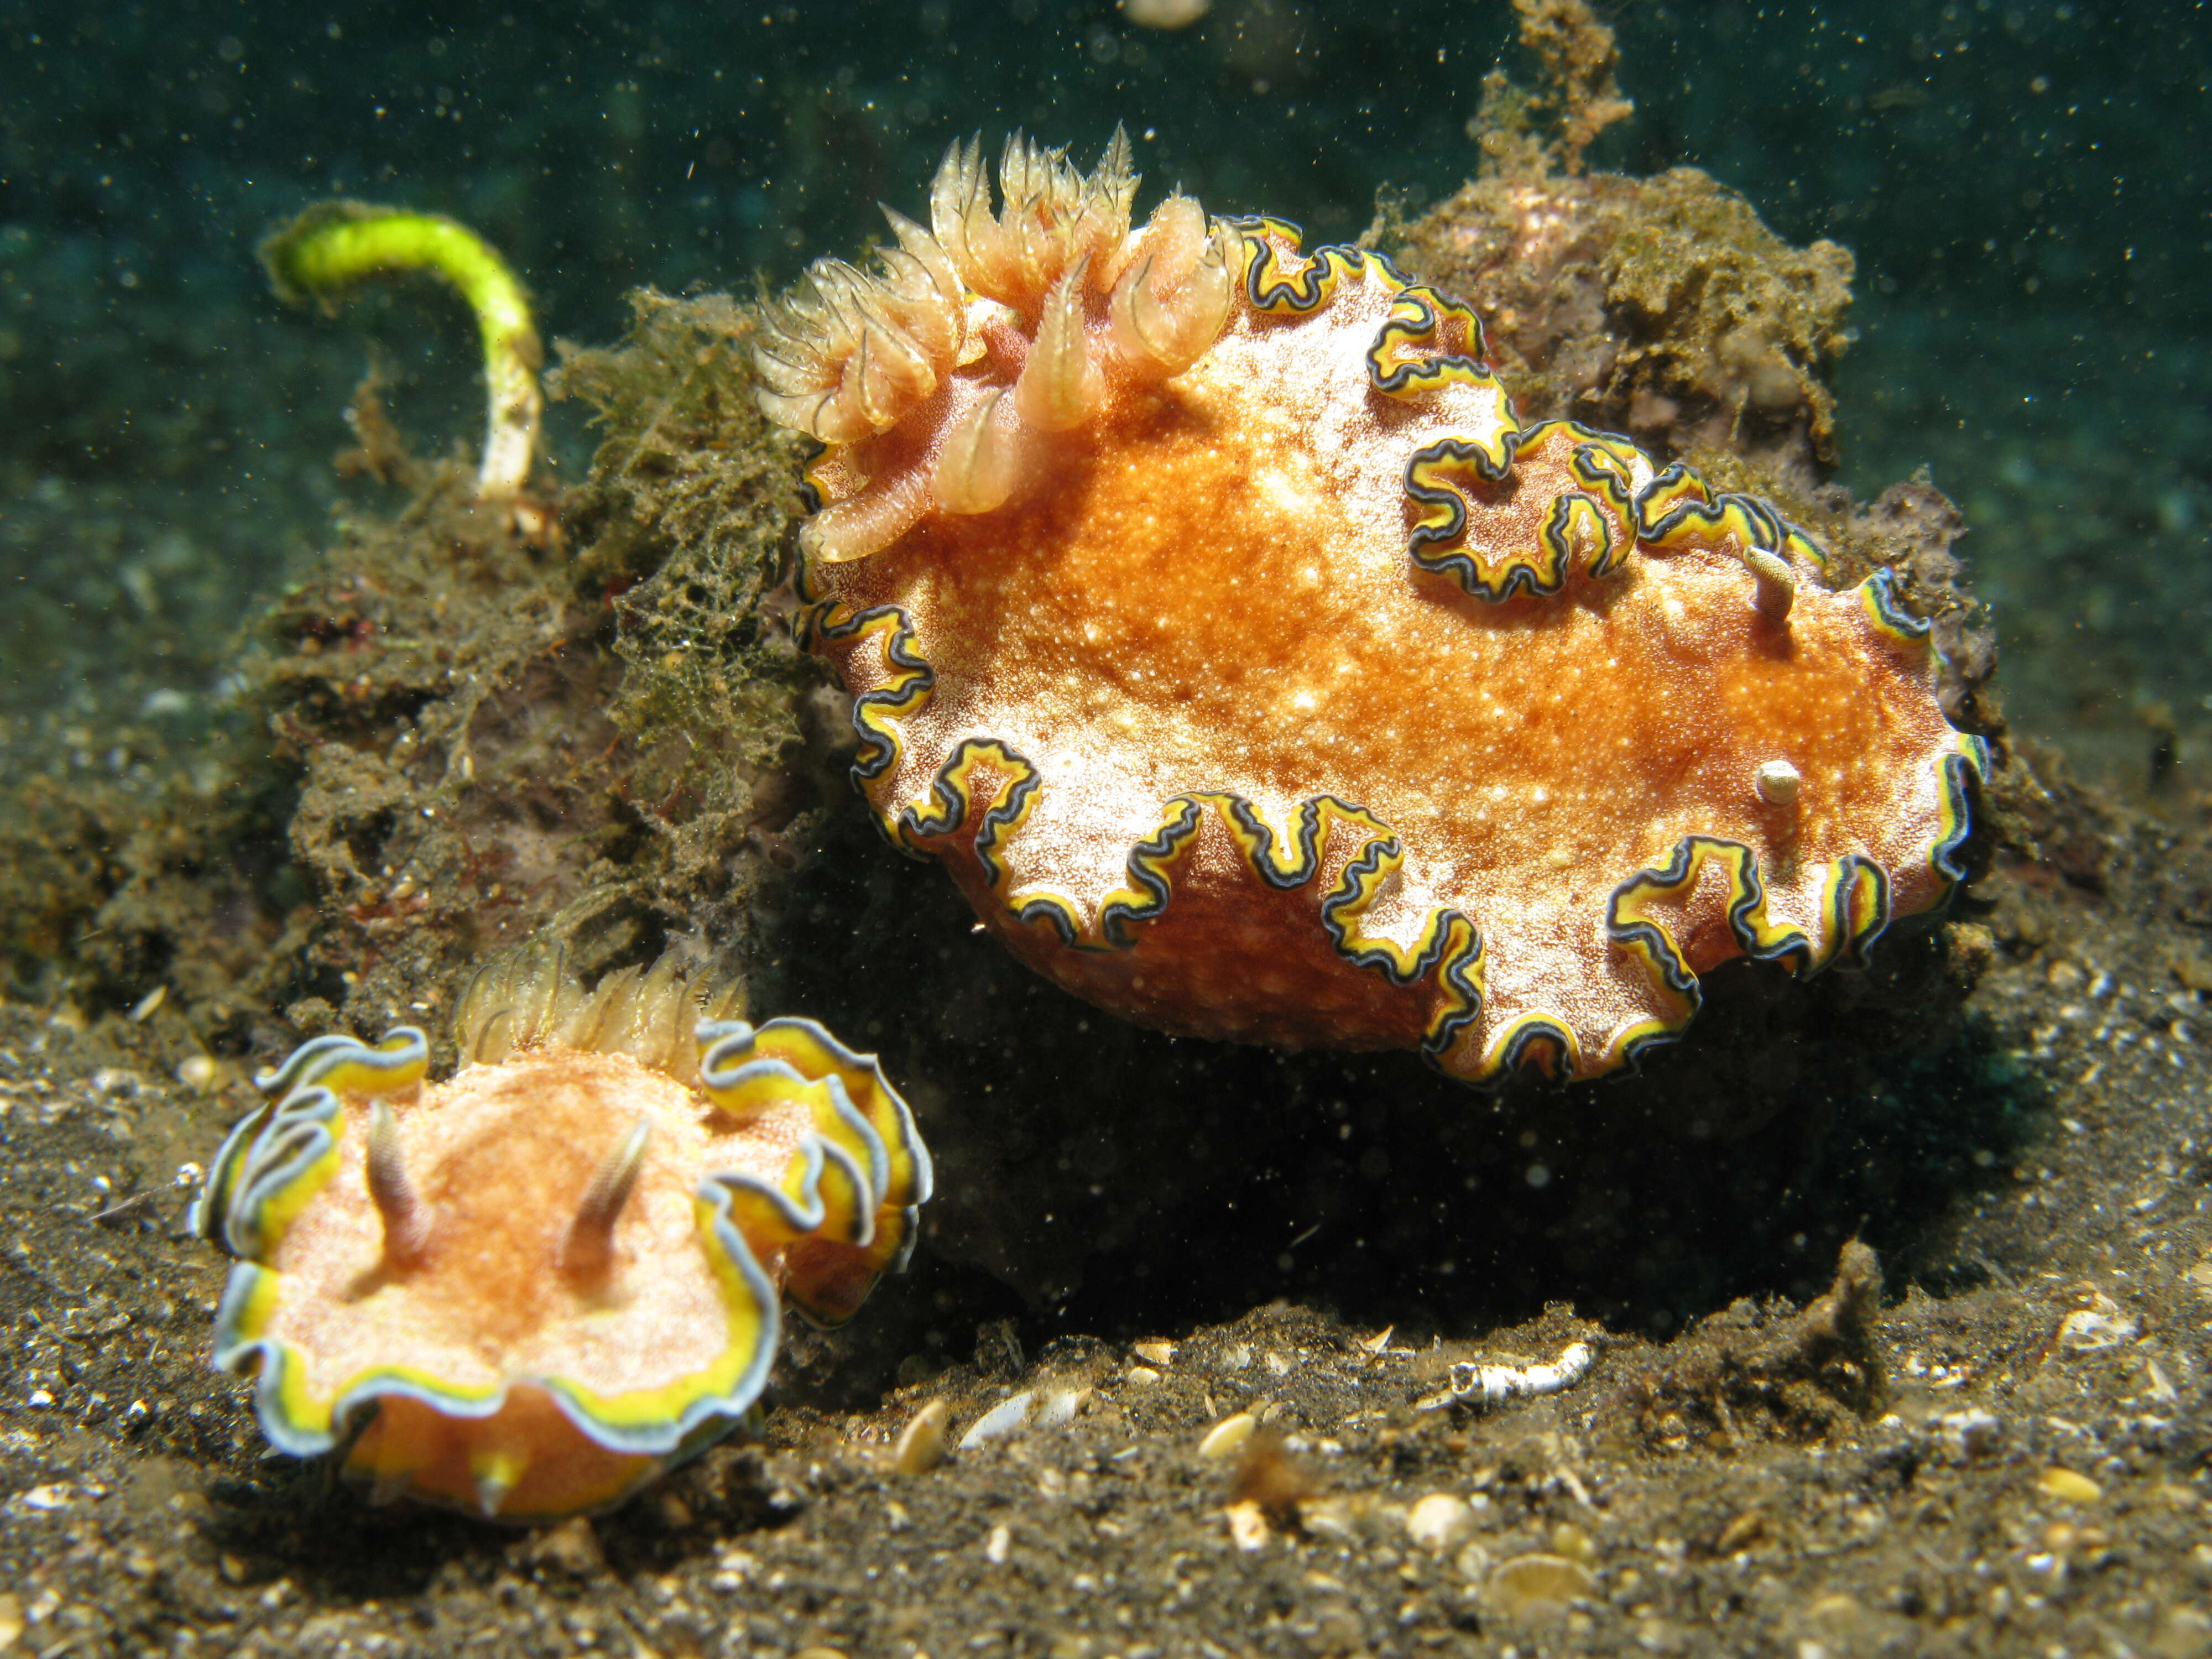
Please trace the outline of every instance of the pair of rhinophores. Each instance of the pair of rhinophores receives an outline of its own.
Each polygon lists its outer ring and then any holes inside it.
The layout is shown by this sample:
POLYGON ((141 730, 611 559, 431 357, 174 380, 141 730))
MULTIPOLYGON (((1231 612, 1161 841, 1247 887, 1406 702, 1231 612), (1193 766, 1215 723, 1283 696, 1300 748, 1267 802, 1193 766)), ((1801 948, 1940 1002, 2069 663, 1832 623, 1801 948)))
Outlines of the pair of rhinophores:
MULTIPOLYGON (((1887 573, 1835 592, 1820 547, 1766 506, 1569 421, 1519 424, 1471 311, 1357 247, 1306 251, 1282 221, 1213 218, 1178 193, 1132 229, 1136 179, 1120 133, 1092 173, 1017 137, 1001 158, 995 208, 977 143, 953 146, 931 187, 928 228, 896 214, 874 272, 825 259, 766 314, 757 343, 762 409, 824 444, 800 541, 805 634, 854 693, 860 783, 882 829, 907 851, 942 860, 988 927, 1045 975, 1109 1010, 1168 1030, 1296 1047, 1415 1048, 1456 1078, 1596 1077, 1687 1024, 1708 969, 1746 954, 1808 971, 1862 957, 1893 919, 1936 906, 1954 884, 1982 747, 1942 715, 1928 629, 1900 607, 1887 573)), ((462 1070, 433 1085, 422 1033, 316 1040, 261 1081, 271 1097, 225 1144, 198 1211, 201 1229, 240 1258, 218 1316, 217 1363, 250 1370, 271 1440, 301 1455, 333 1449, 370 1489, 526 1520, 605 1506, 736 1424, 765 1382, 782 1301, 835 1322, 910 1248, 931 1168, 910 1113, 875 1066, 804 1019, 748 1025, 668 963, 582 988, 541 950, 485 969, 459 1010, 462 1070)))

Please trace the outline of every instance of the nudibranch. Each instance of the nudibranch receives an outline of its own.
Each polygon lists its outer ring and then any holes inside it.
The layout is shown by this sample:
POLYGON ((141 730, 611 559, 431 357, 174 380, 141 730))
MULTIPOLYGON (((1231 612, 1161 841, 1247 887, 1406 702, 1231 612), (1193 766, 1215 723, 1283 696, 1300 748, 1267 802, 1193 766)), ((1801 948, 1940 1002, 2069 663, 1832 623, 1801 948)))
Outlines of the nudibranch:
POLYGON ((1827 586, 1823 550, 1768 506, 1571 421, 1519 425, 1472 311, 1356 246, 1303 251, 1296 228, 1273 218, 1214 219, 1172 194, 1133 232, 1129 149, 1119 134, 1092 174, 1018 138, 1006 148, 996 210, 975 144, 953 147, 931 187, 929 229, 894 214, 878 272, 825 259, 766 315, 757 353, 763 411, 828 446, 808 475, 820 505, 800 532, 807 635, 854 693, 860 786, 896 844, 944 860, 988 928, 1049 979, 1129 1018, 1186 1034, 1299 1046, 1418 1048, 1452 1076, 1494 1081, 1524 1066, 1563 1079, 1606 1073, 1688 1024, 1705 970, 1745 955, 1807 971, 1860 957, 1893 918, 1933 908, 1954 885, 1984 749, 1940 712, 1930 640, 1883 574, 1842 592, 1827 586))
POLYGON ((401 1027, 373 1046, 343 1036, 317 1037, 256 1081, 270 1098, 234 1130, 214 1162, 193 1224, 237 1259, 217 1311, 215 1364, 254 1376, 257 1413, 271 1443, 296 1456, 340 1451, 344 1472, 382 1503, 406 1495, 505 1521, 533 1522, 605 1507, 732 1429, 762 1392, 775 1351, 783 1298, 819 1324, 849 1318, 882 1273, 904 1265, 931 1183, 931 1164, 908 1108, 876 1066, 806 1019, 738 1020, 727 994, 702 1006, 672 960, 607 975, 586 994, 553 951, 534 950, 481 972, 458 1008, 461 1068, 444 1083, 426 1083, 429 1047, 420 1030, 401 1027))

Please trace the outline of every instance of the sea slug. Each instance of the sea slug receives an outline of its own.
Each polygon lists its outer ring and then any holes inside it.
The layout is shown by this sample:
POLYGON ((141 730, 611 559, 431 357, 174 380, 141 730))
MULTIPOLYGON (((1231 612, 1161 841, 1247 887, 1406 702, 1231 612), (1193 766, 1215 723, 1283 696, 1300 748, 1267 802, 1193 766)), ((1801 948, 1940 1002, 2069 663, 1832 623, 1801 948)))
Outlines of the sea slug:
POLYGON ((767 1382, 784 1298, 819 1323, 848 1319, 883 1272, 903 1265, 932 1183, 930 1162, 908 1109, 875 1066, 803 1018, 745 1024, 722 996, 703 1006, 673 961, 610 975, 586 994, 556 952, 535 948, 484 969, 462 1000, 456 1024, 465 1066, 446 1082, 425 1084, 429 1048, 422 1031, 402 1027, 373 1047, 343 1036, 315 1038, 259 1081, 270 1101, 238 1125, 215 1160, 194 1224, 238 1259, 217 1310, 215 1363, 254 1376, 256 1408, 271 1443, 295 1456, 331 1452, 379 1503, 407 1495, 504 1521, 537 1521, 607 1506, 736 1427, 767 1382))
POLYGON ((929 229, 895 214, 876 273, 825 259, 767 314, 757 351, 763 410, 828 446, 808 475, 821 504, 801 533, 806 632, 854 694, 860 787, 897 846, 944 861, 987 927, 1047 977, 1110 1010, 1170 1031, 1299 1047, 1417 1048, 1452 1076, 1491 1082, 1526 1066, 1565 1079, 1608 1073, 1690 1022, 1705 970, 1746 954, 1807 971, 1862 957, 1892 920, 1940 903, 1954 884, 1984 745, 1945 720, 1927 629, 1899 605, 1887 571, 1844 592, 1826 586, 1822 549, 1767 505, 1569 421, 1520 425, 1470 309, 1354 246, 1306 251, 1277 219, 1214 219, 1172 194, 1133 233, 1130 152, 1119 134, 1091 174, 1018 137, 1006 147, 996 211, 975 143, 953 147, 931 188, 929 229))

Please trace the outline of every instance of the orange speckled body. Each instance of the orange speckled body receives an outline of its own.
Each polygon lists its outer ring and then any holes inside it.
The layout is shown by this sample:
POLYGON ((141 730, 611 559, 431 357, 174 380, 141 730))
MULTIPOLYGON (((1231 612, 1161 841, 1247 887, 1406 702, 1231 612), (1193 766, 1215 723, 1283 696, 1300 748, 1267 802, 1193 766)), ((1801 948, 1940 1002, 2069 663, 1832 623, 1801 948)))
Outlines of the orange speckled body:
MULTIPOLYGON (((1525 1063, 1571 1077, 1610 1071, 1691 1018, 1699 972, 1747 952, 1808 969, 1861 952, 1892 917, 1929 908, 1948 890, 1979 748, 1941 714, 1925 634, 1893 606, 1885 578, 1844 592, 1823 586, 1820 550, 1757 501, 1712 494, 1680 467, 1658 471, 1629 441, 1560 422, 1518 430, 1468 313, 1354 250, 1303 254, 1285 226, 1240 222, 1234 300, 1212 349, 1171 379, 1108 387, 1080 428, 1025 435, 1021 483, 995 511, 927 512, 880 551, 807 564, 813 639, 857 696, 861 783, 883 825, 908 849, 942 858, 988 926, 1037 970, 1097 1004, 1164 1030, 1291 1046, 1421 1047, 1449 1073, 1488 1080, 1525 1063)), ((957 408, 1020 367, 975 353, 933 404, 957 408)), ((866 442, 837 451, 816 476, 832 497, 852 494, 872 471, 866 442)), ((895 427, 878 453, 919 441, 895 427)))
POLYGON ((529 951, 481 971, 463 997, 456 1033, 475 1061, 443 1083, 425 1084, 429 1048, 421 1030, 401 1027, 375 1048, 336 1035, 313 1040, 260 1080, 270 1100, 237 1126, 216 1158, 194 1224, 237 1258, 217 1313, 216 1363, 254 1376, 257 1410, 272 1443, 299 1456, 333 1451, 378 1503, 409 1497, 526 1522, 606 1507, 735 1427, 767 1381, 785 1298, 821 1324, 849 1319, 881 1273, 902 1264, 932 1182, 927 1157, 905 1106, 874 1066, 804 1019, 754 1026, 725 1017, 734 994, 695 997, 672 957, 646 975, 619 969, 585 993, 556 951, 529 951))

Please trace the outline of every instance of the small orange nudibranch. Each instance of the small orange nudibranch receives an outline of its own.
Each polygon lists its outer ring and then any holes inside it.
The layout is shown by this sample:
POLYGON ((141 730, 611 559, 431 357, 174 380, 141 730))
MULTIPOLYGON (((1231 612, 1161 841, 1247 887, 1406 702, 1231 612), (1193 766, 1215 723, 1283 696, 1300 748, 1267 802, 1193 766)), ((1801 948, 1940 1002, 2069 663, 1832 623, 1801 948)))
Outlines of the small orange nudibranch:
POLYGON ((904 1265, 931 1183, 931 1164, 908 1109, 869 1056, 853 1054, 811 1020, 736 1020, 728 994, 702 1005, 673 961, 607 975, 587 994, 554 952, 538 949, 483 970, 462 999, 456 1026, 465 1065, 447 1081, 428 1085, 424 1034, 401 1027, 373 1047, 343 1036, 314 1039, 258 1081, 270 1101, 239 1124, 219 1152, 193 1216, 195 1227, 238 1259, 217 1311, 215 1364, 254 1376, 258 1414, 271 1442, 296 1456, 335 1451, 377 1503, 410 1496, 504 1521, 537 1521, 605 1507, 736 1427, 767 1382, 784 1297, 818 1324, 848 1319, 882 1273, 904 1265))
POLYGON ((896 216, 878 274, 823 260, 767 317, 757 349, 763 410, 829 446, 809 475, 822 503, 800 535, 810 638, 855 695, 861 788, 898 846, 944 860, 987 925, 1040 972, 1109 1009, 1175 1032, 1296 1046, 1418 1047, 1451 1075, 1494 1080, 1522 1066, 1577 1079, 1613 1070, 1692 1018, 1702 971, 1747 954, 1808 971, 1862 955, 1893 918, 1936 906, 1953 886, 1984 745, 1946 722, 1928 630, 1898 605, 1887 572, 1845 592, 1826 586, 1822 550, 1768 507, 1571 422, 1519 425, 1471 311, 1357 247, 1302 252, 1295 228, 1274 219, 1214 220, 1176 194, 1132 233, 1130 152, 1119 134, 1091 175, 1018 138, 1006 148, 995 211, 975 143, 949 153, 932 189, 930 230, 896 216))

